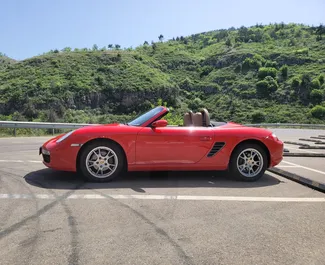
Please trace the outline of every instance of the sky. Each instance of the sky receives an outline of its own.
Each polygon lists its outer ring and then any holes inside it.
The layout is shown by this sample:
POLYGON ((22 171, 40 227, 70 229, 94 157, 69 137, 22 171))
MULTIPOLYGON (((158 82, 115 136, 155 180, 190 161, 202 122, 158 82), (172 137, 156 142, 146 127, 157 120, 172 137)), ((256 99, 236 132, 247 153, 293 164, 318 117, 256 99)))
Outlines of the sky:
POLYGON ((65 47, 78 48, 91 48, 96 43, 100 48, 109 44, 119 44, 122 48, 135 47, 146 41, 157 41, 160 33, 167 39, 179 36, 184 36, 216 29, 245 26, 251 26, 257 23, 266 24, 278 22, 288 23, 292 22, 313 25, 325 24, 325 0, 271 0, 267 1, 259 0, 135 0, 31 0, 0 0, 0 8, 1 12, 0 21, 0 51, 13 59, 22 60, 56 49, 60 50, 65 47))

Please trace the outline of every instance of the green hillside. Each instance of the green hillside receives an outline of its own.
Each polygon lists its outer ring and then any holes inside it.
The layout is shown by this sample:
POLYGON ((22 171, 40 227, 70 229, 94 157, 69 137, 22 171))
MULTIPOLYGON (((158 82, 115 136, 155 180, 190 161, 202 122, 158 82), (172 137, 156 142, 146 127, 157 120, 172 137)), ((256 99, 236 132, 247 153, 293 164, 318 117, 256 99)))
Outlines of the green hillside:
POLYGON ((100 123, 116 121, 124 121, 158 103, 164 103, 173 108, 174 118, 169 118, 172 123, 180 123, 182 114, 189 109, 195 111, 204 106, 210 111, 213 120, 230 120, 243 123, 264 122, 325 123, 325 26, 313 27, 295 24, 272 24, 267 26, 260 25, 207 32, 184 37, 180 36, 164 42, 162 34, 155 42, 147 42, 134 49, 120 49, 118 45, 99 48, 95 44, 92 49, 72 49, 54 50, 42 55, 21 61, 13 61, 0 54, 0 120, 58 121, 67 122, 83 122, 100 123))

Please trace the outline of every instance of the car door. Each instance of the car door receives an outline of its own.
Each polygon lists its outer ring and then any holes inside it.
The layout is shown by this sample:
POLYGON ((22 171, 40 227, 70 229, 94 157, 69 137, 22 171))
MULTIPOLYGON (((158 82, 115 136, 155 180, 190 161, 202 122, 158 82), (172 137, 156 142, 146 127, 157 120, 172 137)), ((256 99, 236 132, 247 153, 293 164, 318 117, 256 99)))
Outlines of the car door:
POLYGON ((145 127, 139 131, 136 141, 136 164, 189 164, 198 162, 201 158, 209 152, 213 144, 213 132, 211 127, 178 127, 168 126, 166 127, 156 127, 158 128, 145 127))

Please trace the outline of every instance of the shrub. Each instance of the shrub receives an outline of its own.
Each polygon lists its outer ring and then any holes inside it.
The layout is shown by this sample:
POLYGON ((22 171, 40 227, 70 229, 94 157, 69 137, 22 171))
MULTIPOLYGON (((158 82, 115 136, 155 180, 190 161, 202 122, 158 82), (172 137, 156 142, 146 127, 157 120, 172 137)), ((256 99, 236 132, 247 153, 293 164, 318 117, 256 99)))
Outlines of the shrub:
POLYGON ((265 77, 270 76, 274 78, 276 77, 277 71, 275 68, 271 67, 261 67, 258 72, 258 76, 260 79, 264 79, 265 77))
POLYGON ((253 123, 261 123, 265 121, 265 113, 261 111, 256 111, 252 114, 251 119, 253 123))
POLYGON ((318 105, 314 107, 313 107, 310 112, 311 112, 311 115, 316 118, 321 119, 325 118, 325 107, 318 105))
POLYGON ((325 81, 325 77, 324 74, 320 74, 318 78, 319 81, 321 85, 323 85, 325 81))
POLYGON ((319 79, 313 79, 311 83, 312 90, 313 89, 320 89, 321 85, 319 79))
POLYGON ((292 79, 291 86, 294 90, 295 89, 299 87, 300 85, 300 79, 297 77, 295 77, 292 79))

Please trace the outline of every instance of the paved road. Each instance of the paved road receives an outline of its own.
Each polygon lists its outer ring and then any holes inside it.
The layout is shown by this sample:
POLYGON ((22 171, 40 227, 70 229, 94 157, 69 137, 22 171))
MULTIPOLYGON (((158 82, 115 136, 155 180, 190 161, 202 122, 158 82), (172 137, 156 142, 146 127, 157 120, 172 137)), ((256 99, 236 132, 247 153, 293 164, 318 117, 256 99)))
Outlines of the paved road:
POLYGON ((153 174, 143 173, 129 174, 120 180, 107 184, 85 183, 74 174, 53 171, 45 168, 37 154, 39 145, 48 138, 9 138, 0 140, 0 264, 177 264, 291 264, 300 265, 310 264, 319 265, 324 264, 325 226, 325 195, 299 184, 273 174, 267 174, 257 183, 242 183, 229 180, 226 174, 187 172, 164 174, 153 174))
MULTIPOLYGON (((286 171, 297 174, 301 176, 320 183, 325 183, 325 158, 297 157, 285 157, 282 163, 278 167, 286 171)), ((290 141, 307 144, 315 146, 315 143, 299 140, 300 138, 307 139, 312 139, 309 137, 317 137, 320 135, 325 135, 325 130, 295 129, 272 129, 272 131, 276 133, 281 140, 286 141, 290 141)), ((299 149, 299 145, 285 144, 285 148, 289 149, 290 152, 295 153, 320 153, 325 154, 325 149, 299 149)), ((316 145, 318 146, 325 146, 323 145, 316 145)))

